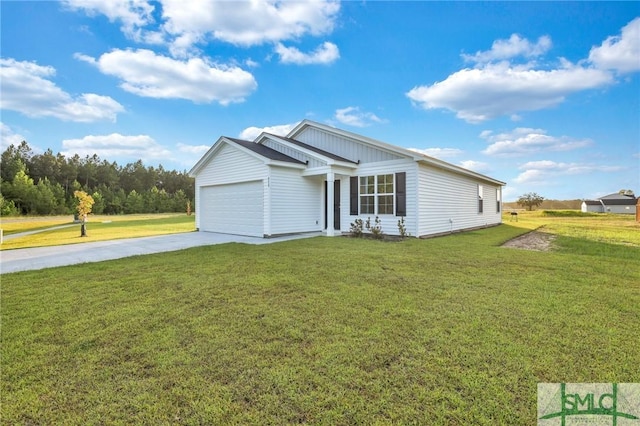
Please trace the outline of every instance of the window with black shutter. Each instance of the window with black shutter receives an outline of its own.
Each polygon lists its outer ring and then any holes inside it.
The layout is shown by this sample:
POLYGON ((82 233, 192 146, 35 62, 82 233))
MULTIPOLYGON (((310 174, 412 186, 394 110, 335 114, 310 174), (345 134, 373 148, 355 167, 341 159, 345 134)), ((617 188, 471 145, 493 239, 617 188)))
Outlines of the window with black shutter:
POLYGON ((368 214, 385 215, 393 215, 395 210, 397 216, 402 216, 406 215, 406 173, 399 173, 397 174, 390 174, 354 177, 350 177, 350 215, 368 214), (401 194, 395 191, 397 183, 395 181, 402 178, 401 186, 401 194))
POLYGON ((406 172, 396 173, 396 216, 406 216, 406 172))
POLYGON ((350 179, 350 215, 358 215, 358 177, 353 175, 350 179))

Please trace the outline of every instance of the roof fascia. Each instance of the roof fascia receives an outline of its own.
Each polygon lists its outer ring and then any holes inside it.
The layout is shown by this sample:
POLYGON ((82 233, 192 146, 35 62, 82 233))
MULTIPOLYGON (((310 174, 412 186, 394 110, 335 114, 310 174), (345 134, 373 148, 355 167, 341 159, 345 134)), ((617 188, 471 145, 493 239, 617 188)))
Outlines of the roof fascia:
POLYGON ((276 160, 266 159, 268 160, 264 163, 267 165, 272 166, 278 166, 283 167, 294 168, 303 170, 307 168, 307 165, 303 163, 294 163, 276 160))
POLYGON ((353 176, 353 168, 346 168, 341 166, 335 165, 326 165, 322 166, 313 168, 308 168, 302 172, 302 176, 313 176, 324 175, 328 173, 333 173, 350 176, 353 176))

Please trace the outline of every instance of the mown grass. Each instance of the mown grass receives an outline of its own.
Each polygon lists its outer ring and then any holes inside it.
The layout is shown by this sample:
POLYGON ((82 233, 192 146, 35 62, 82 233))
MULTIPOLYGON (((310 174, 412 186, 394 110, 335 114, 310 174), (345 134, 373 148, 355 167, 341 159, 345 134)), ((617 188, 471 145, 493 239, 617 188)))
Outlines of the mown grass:
MULTIPOLYGON (((566 238, 562 245, 565 249, 572 250, 572 241, 579 245, 583 240, 588 245, 582 248, 586 250, 591 242, 598 242, 610 245, 619 245, 635 247, 640 247, 640 223, 636 222, 634 215, 614 214, 582 213, 578 211, 537 211, 533 212, 519 212, 518 222, 513 221, 507 211, 503 218, 504 222, 510 225, 533 229, 538 229, 558 235, 561 239, 566 238)), ((597 254, 602 246, 596 244, 592 246, 597 254)))
MULTIPOLYGON (((154 215, 97 216, 91 216, 86 225, 87 231, 87 237, 80 237, 80 224, 61 229, 40 232, 36 234, 28 235, 5 240, 0 247, 1 250, 61 245, 149 236, 195 231, 195 217, 182 214, 158 214, 154 215)), ((33 225, 39 223, 38 220, 12 223, 3 223, 14 233, 43 228, 33 225)))
POLYGON ((501 243, 538 225, 535 217, 519 221, 519 227, 508 225, 433 239, 396 242, 321 237, 262 246, 231 244, 92 264, 2 275, 2 419, 5 424, 431 424, 535 424, 537 382, 640 382, 640 310, 640 248, 611 243, 612 251, 593 256, 589 241, 572 251, 532 252, 498 247, 501 243))

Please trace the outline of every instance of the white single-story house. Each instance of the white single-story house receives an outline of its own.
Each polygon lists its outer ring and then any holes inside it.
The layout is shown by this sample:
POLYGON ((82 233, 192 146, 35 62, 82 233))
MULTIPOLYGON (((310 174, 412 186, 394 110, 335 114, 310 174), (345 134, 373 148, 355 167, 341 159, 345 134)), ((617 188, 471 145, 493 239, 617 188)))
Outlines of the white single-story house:
POLYGON ((610 213, 631 214, 636 214, 636 208, 637 200, 635 196, 630 194, 626 194, 614 193, 600 198, 597 200, 586 200, 582 202, 581 209, 582 212, 610 213))
POLYGON ((206 152, 189 173, 195 180, 195 199, 196 229, 203 231, 263 237, 287 234, 322 231, 331 236, 349 232, 354 220, 379 217, 384 234, 399 235, 398 221, 403 217, 406 230, 413 237, 442 234, 461 230, 491 226, 501 223, 503 182, 449 163, 363 136, 305 119, 285 137, 262 132, 253 142, 223 136, 206 152))

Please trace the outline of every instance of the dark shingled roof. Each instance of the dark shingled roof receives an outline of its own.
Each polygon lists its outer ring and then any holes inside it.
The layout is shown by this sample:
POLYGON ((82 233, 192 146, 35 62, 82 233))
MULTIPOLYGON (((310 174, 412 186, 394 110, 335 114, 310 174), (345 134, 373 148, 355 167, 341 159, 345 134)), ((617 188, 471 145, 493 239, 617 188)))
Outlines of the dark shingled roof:
POLYGON ((602 204, 611 206, 624 205, 636 205, 637 199, 633 196, 614 193, 602 197, 597 200, 585 200, 586 205, 602 205, 602 204))
POLYGON ((281 153, 273 149, 263 145, 248 141, 229 137, 225 137, 225 138, 254 152, 264 157, 272 160, 279 161, 288 162, 298 164, 305 164, 305 163, 281 153))
POLYGON ((283 140, 287 141, 296 145, 314 152, 337 161, 341 161, 346 162, 357 164, 356 162, 339 156, 334 154, 315 147, 304 143, 294 139, 282 136, 272 135, 283 140))
POLYGON ((635 205, 637 201, 636 200, 635 196, 626 195, 615 193, 599 198, 604 202, 605 205, 635 205))

